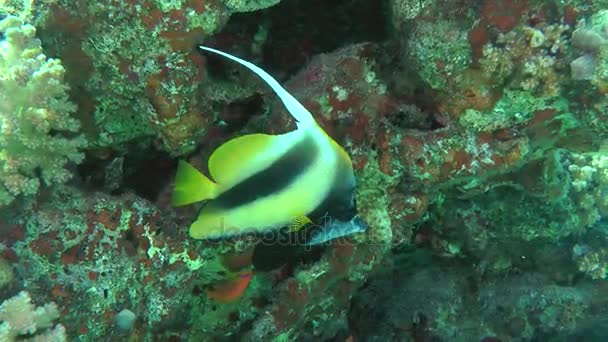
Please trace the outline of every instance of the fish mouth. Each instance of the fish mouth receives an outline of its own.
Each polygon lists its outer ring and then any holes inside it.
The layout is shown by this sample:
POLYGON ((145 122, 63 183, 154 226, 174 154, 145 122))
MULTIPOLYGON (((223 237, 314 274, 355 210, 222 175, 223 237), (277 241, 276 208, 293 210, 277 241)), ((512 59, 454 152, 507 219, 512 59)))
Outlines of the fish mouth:
POLYGON ((344 221, 336 219, 327 219, 319 228, 314 230, 309 237, 305 245, 310 246, 317 245, 340 238, 344 238, 354 234, 364 232, 369 229, 369 225, 357 214, 348 221, 344 221))
POLYGON ((357 214, 349 221, 349 224, 353 225, 357 230, 358 228, 358 232, 363 232, 368 230, 369 229, 369 225, 357 214))

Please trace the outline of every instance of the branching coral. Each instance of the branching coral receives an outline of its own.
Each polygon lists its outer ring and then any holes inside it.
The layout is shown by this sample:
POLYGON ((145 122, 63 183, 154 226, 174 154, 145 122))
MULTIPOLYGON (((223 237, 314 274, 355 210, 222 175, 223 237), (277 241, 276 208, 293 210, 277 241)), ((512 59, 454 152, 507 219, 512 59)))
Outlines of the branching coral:
POLYGON ((588 246, 584 245, 576 245, 573 249, 574 259, 577 264, 579 270, 593 279, 606 279, 608 272, 608 249, 604 248, 592 249, 588 246))
POLYGON ((580 206, 579 211, 584 224, 595 229, 594 238, 586 244, 576 244, 573 249, 573 258, 577 265, 579 270, 594 279, 605 279, 608 275, 608 250, 605 246, 606 233, 601 224, 608 214, 608 170, 608 154, 601 150, 597 152, 593 152, 582 154, 572 154, 571 163, 568 168, 570 174, 573 193, 580 206))
POLYGON ((59 309, 55 303, 50 303, 40 307, 36 307, 33 303, 29 293, 23 291, 13 297, 4 301, 0 306, 0 341, 15 341, 22 335, 36 335, 33 340, 42 341, 50 341, 57 342, 66 341, 65 328, 60 324, 54 325, 53 321, 59 317, 59 309))
POLYGON ((571 185, 578 202, 583 210, 588 213, 585 217, 585 223, 589 226, 596 224, 604 217, 608 215, 608 187, 608 155, 601 153, 573 154, 572 159, 572 163, 568 169, 572 178, 571 185))
POLYGON ((417 17, 427 9, 434 6, 435 2, 434 0, 423 0, 419 1, 403 0, 390 0, 388 7, 390 10, 391 15, 391 19, 393 26, 397 29, 401 29, 406 26, 408 22, 417 17))
POLYGON ((559 93, 561 80, 565 66, 564 55, 567 48, 566 41, 563 35, 570 27, 556 24, 547 25, 543 24, 537 27, 519 26, 512 31, 499 35, 495 44, 486 44, 482 51, 483 56, 480 60, 480 64, 483 71, 489 79, 493 79, 498 84, 503 84, 509 80, 507 86, 553 97, 559 93))
POLYGON ((76 132, 79 128, 79 122, 69 116, 75 110, 75 106, 67 99, 67 87, 63 82, 65 71, 59 60, 48 58, 43 54, 40 41, 35 37, 36 29, 12 15, 0 21, 0 32, 6 38, 0 42, 0 205, 9 204, 17 195, 33 195, 37 193, 41 180, 46 185, 62 183, 70 178, 70 172, 64 168, 68 162, 80 162, 84 155, 78 151, 86 143, 83 137, 70 138, 62 134, 76 132))

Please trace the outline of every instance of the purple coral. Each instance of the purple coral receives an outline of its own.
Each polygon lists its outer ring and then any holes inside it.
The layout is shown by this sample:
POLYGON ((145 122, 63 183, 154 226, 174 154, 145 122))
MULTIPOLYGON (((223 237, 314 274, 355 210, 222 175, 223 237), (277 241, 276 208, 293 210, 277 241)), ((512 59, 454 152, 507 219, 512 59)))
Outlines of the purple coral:
POLYGON ((608 40, 605 39, 600 33, 590 29, 583 28, 579 28, 572 33, 571 41, 573 46, 580 49, 591 52, 594 52, 600 49, 604 45, 608 44, 608 40))
POLYGON ((571 69, 571 75, 573 79, 578 80, 591 80, 593 77, 595 72, 596 66, 595 58, 592 55, 586 54, 579 57, 572 61, 570 65, 571 69))
POLYGON ((591 80, 593 83, 600 84, 604 82, 596 82, 602 79, 602 68, 605 52, 608 47, 608 11, 600 11, 589 18, 589 22, 581 21, 578 25, 577 29, 572 33, 571 42, 572 45, 584 54, 572 61, 570 65, 572 78, 576 80, 591 80))

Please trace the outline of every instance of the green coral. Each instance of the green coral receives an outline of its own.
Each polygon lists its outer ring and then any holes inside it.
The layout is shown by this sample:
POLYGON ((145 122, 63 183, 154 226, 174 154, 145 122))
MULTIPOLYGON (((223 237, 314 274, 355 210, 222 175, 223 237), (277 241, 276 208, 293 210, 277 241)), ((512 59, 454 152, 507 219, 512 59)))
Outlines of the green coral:
POLYGON ((390 0, 388 7, 392 24, 397 29, 401 29, 406 27, 407 23, 417 17, 426 9, 434 6, 436 1, 434 0, 421 0, 417 1, 405 0, 390 0))
POLYGON ((11 203, 17 195, 36 195, 41 183, 48 185, 64 183, 71 177, 71 173, 65 168, 69 162, 80 163, 85 156, 78 150, 86 145, 83 137, 69 137, 80 129, 80 123, 69 115, 75 110, 75 105, 70 102, 67 95, 67 87, 63 82, 65 70, 59 60, 48 58, 43 54, 40 41, 36 37, 36 29, 15 16, 9 16, 0 22, 0 31, 6 38, 0 45, 0 205, 11 203))
MULTIPOLYGON (((390 200, 386 190, 397 183, 401 174, 389 176, 380 171, 377 159, 377 152, 371 151, 368 155, 368 162, 363 170, 357 174, 357 197, 359 212, 372 229, 366 235, 366 242, 370 242, 377 245, 381 249, 388 248, 394 232, 391 222, 391 215, 388 209, 390 200)), ((399 233, 405 233, 400 231, 399 233)))
POLYGON ((608 249, 604 248, 600 248, 597 250, 592 250, 587 246, 576 245, 574 248, 575 260, 580 271, 593 279, 606 279, 608 275, 608 249))
POLYGON ((419 75, 434 89, 441 90, 446 87, 446 76, 463 72, 468 66, 472 58, 472 51, 465 31, 460 30, 456 23, 451 21, 442 20, 434 22, 430 22, 424 21, 419 24, 411 35, 408 45, 408 49, 410 57, 417 66, 419 75))
POLYGON ((599 62, 595 71, 595 76, 592 82, 597 86, 603 89, 608 89, 608 47, 605 47, 599 51, 598 58, 599 62))
POLYGON ((282 0, 223 0, 224 4, 230 9, 234 12, 250 12, 259 10, 267 8, 277 4, 282 0))
POLYGON ((565 99, 559 98, 556 102, 553 98, 547 97, 537 97, 526 90, 512 90, 506 90, 501 98, 491 110, 483 112, 473 109, 468 109, 459 117, 459 122, 463 127, 472 128, 478 131, 490 131, 522 124, 530 120, 533 116, 535 112, 549 108, 556 109, 560 112, 568 111, 568 104, 565 99))
MULTIPOLYGON (((94 122, 98 135, 90 138, 92 145, 102 147, 124 148, 130 141, 149 142, 156 136, 155 126, 150 119, 154 116, 154 109, 147 100, 142 85, 148 76, 160 72, 161 66, 153 60, 155 54, 164 49, 163 42, 153 35, 136 20, 125 4, 116 8, 100 3, 91 4, 87 7, 78 8, 82 12, 97 12, 109 16, 108 24, 121 29, 107 30, 105 26, 91 25, 87 32, 89 36, 82 44, 82 50, 90 59, 95 71, 82 86, 89 94, 95 94, 94 122), (128 73, 119 67, 128 61, 128 73)), ((45 40, 56 41, 57 37, 49 36, 45 40)))
POLYGON ((569 6, 576 9, 591 10, 603 9, 608 8, 608 0, 590 0, 592 1, 586 0, 559 0, 561 1, 556 1, 552 2, 562 11, 567 6, 569 6))

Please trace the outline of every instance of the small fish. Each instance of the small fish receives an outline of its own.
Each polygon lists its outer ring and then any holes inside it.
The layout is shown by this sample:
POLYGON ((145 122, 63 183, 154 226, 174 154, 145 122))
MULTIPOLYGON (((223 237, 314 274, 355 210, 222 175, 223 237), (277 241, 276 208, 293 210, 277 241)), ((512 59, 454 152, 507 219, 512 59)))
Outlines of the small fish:
POLYGON ((290 231, 296 231, 317 218, 328 216, 348 222, 357 213, 355 197, 355 178, 351 159, 347 152, 318 125, 309 111, 280 85, 274 78, 256 65, 216 49, 200 46, 202 50, 214 53, 239 63, 254 72, 270 86, 296 121, 298 127, 290 132, 278 135, 262 134, 253 134, 237 137, 218 147, 209 158, 208 165, 211 180, 185 161, 179 161, 172 198, 173 206, 181 206, 207 200, 189 230, 190 235, 197 239, 215 239, 241 235, 247 233, 260 233, 288 227, 290 231))
POLYGON ((206 290, 209 298, 221 303, 228 303, 239 299, 243 295, 252 279, 254 273, 250 271, 245 271, 231 276, 227 279, 214 284, 212 288, 206 290))

